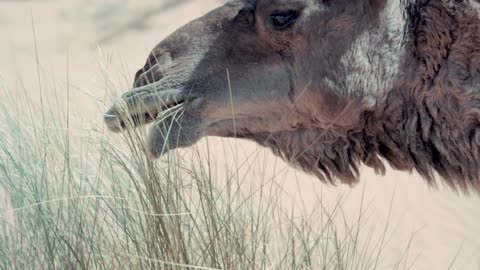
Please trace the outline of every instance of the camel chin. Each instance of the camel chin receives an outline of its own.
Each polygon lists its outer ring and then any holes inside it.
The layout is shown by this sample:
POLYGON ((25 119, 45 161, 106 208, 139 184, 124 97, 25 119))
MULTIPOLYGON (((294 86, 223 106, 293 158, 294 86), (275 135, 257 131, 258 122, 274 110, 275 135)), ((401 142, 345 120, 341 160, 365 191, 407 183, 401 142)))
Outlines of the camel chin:
POLYGON ((202 138, 202 130, 196 118, 191 116, 187 111, 185 114, 179 118, 173 115, 155 122, 150 129, 148 140, 148 151, 153 158, 158 158, 175 149, 189 147, 193 145, 202 138))

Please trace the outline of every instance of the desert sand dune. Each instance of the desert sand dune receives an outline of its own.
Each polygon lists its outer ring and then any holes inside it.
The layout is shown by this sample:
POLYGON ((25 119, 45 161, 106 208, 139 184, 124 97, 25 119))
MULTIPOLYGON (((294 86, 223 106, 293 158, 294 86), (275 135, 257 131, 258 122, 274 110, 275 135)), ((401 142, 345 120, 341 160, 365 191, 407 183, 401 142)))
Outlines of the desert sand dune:
MULTIPOLYGON (((125 89, 129 86, 137 69, 142 66, 149 50, 168 34, 183 24, 217 6, 220 1, 208 0, 190 0, 171 6, 164 12, 144 13, 162 1, 147 1, 140 3, 123 1, 117 14, 109 15, 107 11, 114 12, 105 2, 73 0, 53 1, 0 1, 0 76, 12 90, 22 82, 32 99, 37 101, 39 95, 34 37, 33 32, 34 27, 40 67, 44 85, 57 85, 57 87, 43 87, 44 95, 58 95, 60 100, 66 99, 66 92, 59 88, 66 85, 67 66, 71 88, 70 98, 71 110, 77 112, 73 119, 75 127, 79 129, 101 126, 102 114, 111 101, 103 102, 112 93, 105 93, 105 80, 102 74, 101 63, 107 63, 114 82, 125 89), (145 20, 137 20, 143 16, 145 20)), ((292 168, 269 153, 253 144, 240 141, 209 138, 201 141, 197 147, 204 152, 207 139, 218 163, 231 163, 236 160, 244 160, 253 153, 258 153, 267 159, 266 175, 278 175, 274 178, 284 190, 281 201, 287 208, 294 204, 298 213, 315 211, 309 201, 321 195, 328 206, 331 201, 332 207, 341 195, 344 199, 343 208, 348 219, 355 221, 363 198, 365 212, 362 218, 365 232, 371 231, 374 237, 378 238, 388 222, 387 239, 384 244, 382 260, 377 269, 391 269, 395 260, 403 254, 409 244, 405 269, 443 269, 480 270, 480 198, 477 194, 470 197, 458 195, 447 189, 434 190, 427 187, 423 180, 416 175, 389 170, 385 176, 379 176, 367 169, 362 170, 362 181, 355 187, 331 187, 292 168), (225 154, 220 145, 232 145, 240 150, 225 154)), ((254 185, 257 178, 254 168, 240 172, 251 181, 244 186, 254 185)), ((189 150, 180 150, 187 155, 189 150)))

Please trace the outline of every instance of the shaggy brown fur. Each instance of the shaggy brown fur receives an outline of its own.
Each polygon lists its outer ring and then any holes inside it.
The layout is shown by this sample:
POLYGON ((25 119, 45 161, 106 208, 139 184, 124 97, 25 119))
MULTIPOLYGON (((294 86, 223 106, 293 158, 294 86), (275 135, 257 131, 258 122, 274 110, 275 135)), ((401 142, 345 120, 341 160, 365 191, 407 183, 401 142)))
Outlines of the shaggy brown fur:
POLYGON ((263 145, 272 148, 274 152, 304 170, 332 183, 336 177, 344 183, 351 184, 358 181, 359 165, 363 163, 381 173, 385 172, 382 157, 395 169, 407 171, 415 170, 434 186, 435 172, 453 189, 467 192, 472 189, 480 191, 480 92, 478 88, 480 77, 480 21, 475 11, 464 6, 461 1, 451 1, 451 5, 440 1, 421 0, 409 5, 407 10, 410 21, 406 32, 409 51, 402 68, 403 72, 396 82, 394 88, 372 108, 364 111, 360 125, 349 131, 346 136, 340 136, 333 131, 318 129, 301 129, 260 136, 256 140, 263 145))
MULTIPOLYGON (((234 0, 181 28, 163 41, 153 50, 146 64, 137 74, 133 90, 123 96, 131 118, 146 120, 134 121, 135 125, 154 120, 159 112, 173 106, 183 104, 182 118, 166 120, 171 135, 164 136, 158 122, 153 126, 149 140, 150 153, 155 157, 165 154, 165 150, 191 146, 203 136, 219 136, 251 139, 266 147, 292 164, 330 183, 358 183, 360 165, 365 164, 379 173, 385 173, 385 162, 397 170, 416 171, 431 185, 437 185, 436 178, 441 179, 455 190, 480 192, 480 11, 471 0, 338 0, 334 1, 234 0), (404 27, 403 40, 397 38, 404 27), (394 19, 386 18, 394 12, 394 19), (279 26, 283 20, 290 23, 279 26), (404 9, 404 22, 400 13, 404 9)), ((111 130, 120 130, 126 118, 115 105, 104 117, 111 130)))

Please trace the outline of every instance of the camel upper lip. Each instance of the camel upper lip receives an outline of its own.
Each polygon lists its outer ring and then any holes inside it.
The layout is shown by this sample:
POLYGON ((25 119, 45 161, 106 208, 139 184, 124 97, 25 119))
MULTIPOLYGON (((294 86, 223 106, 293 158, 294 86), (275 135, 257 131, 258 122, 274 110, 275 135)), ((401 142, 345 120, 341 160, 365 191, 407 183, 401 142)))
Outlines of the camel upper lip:
POLYGON ((153 122, 161 112, 163 112, 178 105, 185 105, 185 103, 194 99, 191 95, 185 95, 183 89, 177 89, 159 90, 155 88, 155 85, 151 86, 147 85, 133 89, 125 93, 118 102, 111 107, 104 115, 104 121, 106 125, 111 131, 120 132, 129 127, 135 127, 153 122))

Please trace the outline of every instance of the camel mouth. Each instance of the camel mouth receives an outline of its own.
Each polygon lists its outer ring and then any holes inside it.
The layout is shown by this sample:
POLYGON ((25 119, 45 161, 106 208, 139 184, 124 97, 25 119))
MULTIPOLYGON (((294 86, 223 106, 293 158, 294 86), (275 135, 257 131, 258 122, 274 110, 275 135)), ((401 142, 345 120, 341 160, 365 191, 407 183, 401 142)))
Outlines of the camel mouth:
POLYGON ((185 100, 178 101, 173 101, 162 105, 156 109, 151 110, 147 110, 143 113, 139 113, 127 114, 123 117, 119 117, 118 113, 116 113, 116 109, 113 108, 104 114, 104 118, 106 125, 111 131, 116 132, 121 132, 129 128, 133 128, 152 123, 156 121, 162 114, 174 108, 184 107, 187 101, 185 100))
POLYGON ((160 91, 153 86, 144 86, 132 90, 122 95, 121 99, 104 114, 104 122, 109 130, 115 132, 121 132, 131 128, 134 128, 151 123, 159 119, 164 117, 173 111, 184 108, 186 104, 194 100, 195 98, 184 95, 182 89, 173 89, 160 91))

